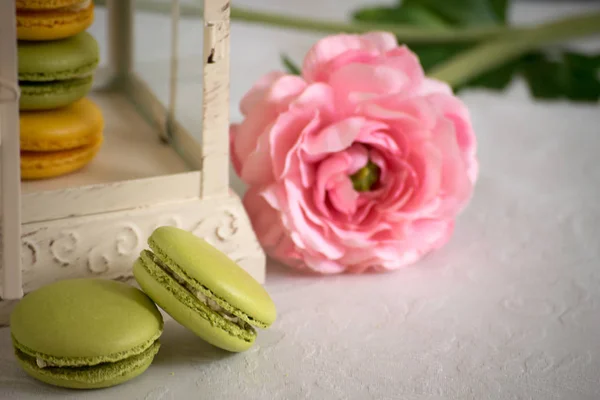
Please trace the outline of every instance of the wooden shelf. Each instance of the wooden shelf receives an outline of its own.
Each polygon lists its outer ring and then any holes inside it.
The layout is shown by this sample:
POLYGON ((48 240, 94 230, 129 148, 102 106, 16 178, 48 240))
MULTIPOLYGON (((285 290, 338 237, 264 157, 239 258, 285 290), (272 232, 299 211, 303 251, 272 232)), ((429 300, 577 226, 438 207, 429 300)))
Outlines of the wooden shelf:
POLYGON ((73 173, 52 179, 22 182, 22 194, 28 194, 37 192, 124 181, 175 174, 189 171, 184 161, 171 146, 160 141, 156 132, 137 112, 132 104, 119 93, 110 93, 92 92, 90 97, 102 108, 105 120, 104 141, 102 148, 92 162, 82 169, 73 173))

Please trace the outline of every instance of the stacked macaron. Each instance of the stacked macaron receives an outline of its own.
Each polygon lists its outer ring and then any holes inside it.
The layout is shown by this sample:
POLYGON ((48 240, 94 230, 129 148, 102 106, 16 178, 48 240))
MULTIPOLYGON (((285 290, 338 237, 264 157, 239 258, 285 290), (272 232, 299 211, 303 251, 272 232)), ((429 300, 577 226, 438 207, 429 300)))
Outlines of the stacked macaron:
POLYGON ((99 61, 99 49, 96 40, 85 30, 92 24, 94 17, 94 3, 90 0, 17 0, 18 69, 20 91, 21 177, 25 180, 51 178, 78 170, 90 162, 100 149, 103 139, 104 122, 100 108, 87 96, 92 86, 94 73, 99 61))

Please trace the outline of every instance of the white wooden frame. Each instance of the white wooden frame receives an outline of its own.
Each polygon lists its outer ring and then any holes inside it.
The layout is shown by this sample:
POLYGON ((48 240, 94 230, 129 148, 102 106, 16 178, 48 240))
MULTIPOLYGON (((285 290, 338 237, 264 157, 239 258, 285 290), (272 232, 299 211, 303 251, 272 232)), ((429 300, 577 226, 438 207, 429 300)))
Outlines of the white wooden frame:
POLYGON ((107 0, 110 69, 98 72, 95 80, 107 83, 104 89, 126 97, 153 126, 161 137, 174 148, 190 167, 190 171, 177 174, 21 194, 19 145, 18 92, 16 51, 15 0, 1 0, 0 5, 0 116, 2 188, 2 263, 0 272, 0 325, 6 324, 11 306, 28 292, 53 281, 72 277, 95 276, 102 278, 130 280, 132 262, 146 245, 146 237, 159 225, 172 225, 187 229, 204 238, 229 255, 261 283, 265 280, 265 256, 255 236, 240 199, 229 188, 229 0, 204 0, 203 97, 202 146, 177 121, 174 115, 177 65, 176 49, 179 5, 177 0, 172 1, 173 26, 170 101, 167 106, 163 105, 133 69, 133 0, 107 0))

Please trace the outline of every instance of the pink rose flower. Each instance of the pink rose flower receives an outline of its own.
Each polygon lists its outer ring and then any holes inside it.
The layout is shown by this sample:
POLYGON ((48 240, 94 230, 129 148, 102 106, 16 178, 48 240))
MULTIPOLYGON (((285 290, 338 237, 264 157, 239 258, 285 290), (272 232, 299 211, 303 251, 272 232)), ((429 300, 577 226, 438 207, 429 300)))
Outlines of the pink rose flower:
POLYGON ((269 256, 290 266, 330 274, 334 273, 393 270, 414 263, 429 252, 445 244, 452 234, 456 217, 468 203, 478 174, 475 136, 467 109, 446 84, 426 77, 417 57, 406 46, 399 46, 392 34, 375 32, 362 35, 334 35, 317 42, 304 59, 301 77, 273 71, 260 79, 243 98, 240 105, 245 120, 230 127, 231 155, 235 170, 248 187, 243 201, 259 240, 269 256))

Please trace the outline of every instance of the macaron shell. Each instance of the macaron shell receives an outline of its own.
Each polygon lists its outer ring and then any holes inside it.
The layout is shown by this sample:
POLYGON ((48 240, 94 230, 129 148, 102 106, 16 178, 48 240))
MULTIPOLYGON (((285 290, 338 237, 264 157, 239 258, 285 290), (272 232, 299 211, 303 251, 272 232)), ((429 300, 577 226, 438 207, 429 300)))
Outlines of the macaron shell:
POLYGON ((148 241, 154 252, 160 257, 166 257, 174 263, 190 277, 211 291, 214 295, 268 327, 276 318, 276 308, 267 291, 247 272, 239 266, 226 255, 205 241, 190 232, 170 226, 164 226, 158 228, 153 232, 148 241))
POLYGON ((31 355, 41 355, 47 360, 57 364, 66 359, 71 363, 75 361, 85 365, 102 362, 113 362, 143 352, 156 341, 162 332, 163 324, 162 316, 150 298, 137 288, 121 282, 102 279, 72 279, 58 281, 25 295, 15 307, 10 317, 11 335, 21 350, 31 355))
POLYGON ((66 106, 85 97, 91 90, 93 82, 92 76, 86 78, 66 80, 49 83, 32 83, 34 84, 20 82, 20 87, 21 93, 19 107, 20 111, 31 111, 50 110, 66 106))
POLYGON ((110 387, 118 385, 135 378, 145 372, 152 362, 152 359, 148 359, 145 364, 136 369, 134 369, 116 378, 99 382, 93 382, 77 381, 66 379, 43 373, 38 369, 33 368, 30 364, 19 362, 24 371, 33 378, 50 385, 74 389, 98 389, 110 387))
POLYGON ((94 20, 94 5, 91 1, 88 6, 80 10, 63 9, 46 11, 18 11, 16 18, 17 28, 17 36, 19 40, 38 41, 54 40, 67 38, 84 31, 91 26, 94 20))
POLYGON ((134 264, 133 269, 134 277, 142 289, 146 293, 153 299, 155 303, 180 324, 188 329, 207 342, 222 349, 233 352, 241 352, 247 350, 253 345, 254 341, 247 341, 232 335, 214 325, 208 320, 204 318, 196 311, 179 300, 173 293, 185 290, 176 284, 165 286, 157 281, 146 269, 138 259, 134 264))
POLYGON ((104 128, 104 121, 102 112, 98 105, 89 98, 83 98, 65 107, 44 111, 21 111, 20 116, 20 147, 22 151, 48 151, 67 150, 89 145, 96 143, 104 128))
POLYGON ((79 4, 83 2, 82 0, 16 0, 16 6, 17 10, 31 9, 32 10, 50 10, 64 7, 68 7, 73 6, 79 4))
POLYGON ((91 74, 96 68, 99 62, 99 50, 98 43, 92 35, 84 31, 74 36, 64 39, 49 41, 18 41, 18 74, 19 81, 38 82, 72 79, 91 74))
POLYGON ((75 149, 52 152, 35 152, 25 151, 21 152, 20 164, 21 168, 21 180, 27 180, 45 179, 65 175, 80 170, 92 161, 102 146, 103 140, 103 136, 99 135, 95 143, 75 149))
POLYGON ((64 369, 41 369, 35 364, 17 357, 18 362, 27 374, 36 379, 45 383, 56 386, 75 389, 97 389, 115 386, 135 378, 145 372, 151 364, 156 353, 157 352, 153 352, 148 355, 135 360, 126 360, 116 365, 106 365, 100 368, 97 368, 94 374, 90 374, 90 372, 74 370, 70 373, 64 369))

